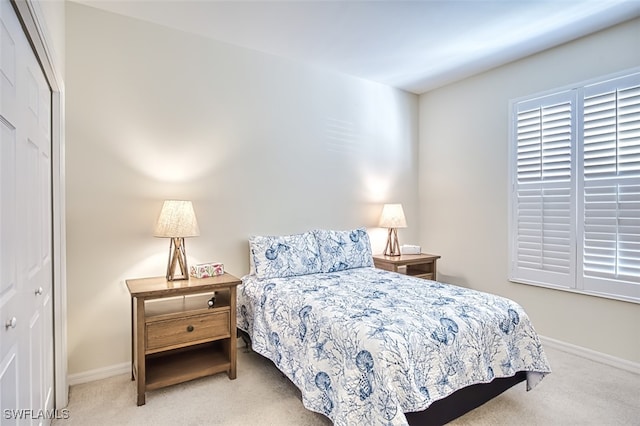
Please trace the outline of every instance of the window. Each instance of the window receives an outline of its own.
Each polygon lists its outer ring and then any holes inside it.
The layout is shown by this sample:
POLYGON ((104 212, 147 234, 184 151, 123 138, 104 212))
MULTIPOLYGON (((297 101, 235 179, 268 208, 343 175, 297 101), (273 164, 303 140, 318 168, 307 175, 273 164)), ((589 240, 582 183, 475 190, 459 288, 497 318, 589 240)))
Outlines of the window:
POLYGON ((549 94, 511 101, 510 158, 510 216, 509 225, 510 247, 510 281, 581 292, 640 303, 640 71, 625 76, 607 79, 549 94))

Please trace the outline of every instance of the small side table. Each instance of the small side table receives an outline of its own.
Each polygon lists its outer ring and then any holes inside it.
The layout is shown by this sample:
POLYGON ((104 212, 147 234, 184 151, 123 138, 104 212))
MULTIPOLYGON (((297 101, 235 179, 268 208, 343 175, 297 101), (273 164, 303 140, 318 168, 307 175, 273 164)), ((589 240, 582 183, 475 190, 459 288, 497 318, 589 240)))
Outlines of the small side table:
POLYGON ((137 380, 137 405, 145 405, 145 392, 225 371, 232 380, 236 378, 237 346, 236 321, 236 288, 242 281, 229 273, 209 278, 167 281, 165 277, 159 277, 125 280, 131 296, 132 332, 132 380, 137 380), (208 301, 215 292, 215 300, 213 307, 209 307, 208 301))
POLYGON ((437 260, 442 256, 430 254, 423 253, 412 255, 406 254, 398 256, 373 255, 374 263, 376 268, 402 273, 408 275, 430 280, 436 280, 437 274, 437 260))

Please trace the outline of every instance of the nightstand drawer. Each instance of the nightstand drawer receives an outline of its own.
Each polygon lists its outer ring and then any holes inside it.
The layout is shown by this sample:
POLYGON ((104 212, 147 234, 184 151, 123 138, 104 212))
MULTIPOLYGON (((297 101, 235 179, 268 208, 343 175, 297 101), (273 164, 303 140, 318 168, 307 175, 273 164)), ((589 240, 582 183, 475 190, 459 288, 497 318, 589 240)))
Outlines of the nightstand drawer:
POLYGON ((146 329, 146 345, 147 353, 151 353, 159 351, 212 340, 230 337, 230 315, 229 311, 221 311, 194 315, 186 317, 155 321, 147 324, 146 329))

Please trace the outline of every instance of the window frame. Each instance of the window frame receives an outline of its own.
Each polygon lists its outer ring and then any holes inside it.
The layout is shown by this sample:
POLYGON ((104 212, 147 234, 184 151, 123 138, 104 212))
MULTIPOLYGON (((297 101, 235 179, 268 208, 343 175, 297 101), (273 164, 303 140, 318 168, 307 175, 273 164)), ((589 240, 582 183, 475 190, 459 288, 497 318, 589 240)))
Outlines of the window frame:
MULTIPOLYGON (((640 282, 601 278, 584 277, 584 247, 585 181, 584 158, 584 105, 585 93, 600 85, 606 85, 616 80, 627 79, 634 82, 628 87, 635 86, 636 80, 640 81, 640 66, 631 69, 527 96, 509 100, 508 170, 508 280, 515 283, 525 284, 635 303, 640 303, 640 282), (518 233, 518 226, 524 223, 519 220, 519 195, 526 187, 526 182, 518 180, 518 158, 519 147, 518 129, 521 122, 518 114, 527 111, 526 107, 543 109, 553 104, 544 101, 551 99, 562 99, 563 97, 570 98, 571 109, 570 188, 569 262, 571 266, 567 275, 557 275, 561 280, 553 279, 553 274, 541 269, 529 269, 518 265, 519 255, 523 255, 516 238, 523 235, 518 233)), ((544 236, 544 194, 540 206, 540 234, 544 236)), ((548 186, 541 177, 538 183, 541 195, 548 186)), ((539 154, 543 159, 544 138, 541 131, 539 154)), ((540 236, 541 258, 544 258, 544 237, 540 236)), ((623 181, 625 178, 616 177, 615 181, 623 181)), ((543 130, 544 124, 541 118, 540 127, 543 130)), ((633 177, 632 184, 636 184, 633 177)))

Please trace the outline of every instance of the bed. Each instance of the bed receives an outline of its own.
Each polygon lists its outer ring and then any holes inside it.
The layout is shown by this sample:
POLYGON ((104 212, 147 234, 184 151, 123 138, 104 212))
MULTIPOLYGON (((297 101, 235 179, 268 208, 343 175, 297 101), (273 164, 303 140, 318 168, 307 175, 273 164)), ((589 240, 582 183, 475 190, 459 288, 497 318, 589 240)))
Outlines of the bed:
POLYGON ((249 336, 253 350, 270 360, 300 389, 304 407, 328 416, 335 425, 393 425, 445 423, 516 383, 525 380, 530 391, 551 369, 537 335, 525 311, 512 300, 465 288, 373 268, 370 244, 367 232, 361 228, 347 231, 318 230, 289 236, 250 238, 251 273, 243 278, 238 293, 238 327, 249 336))

